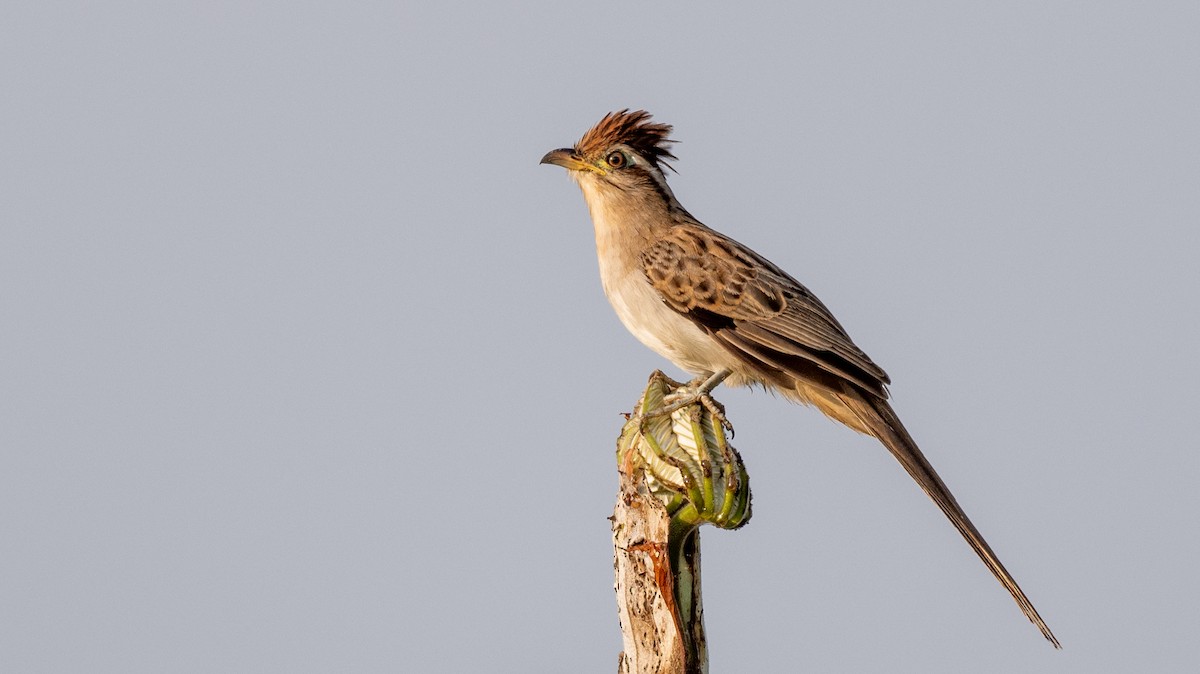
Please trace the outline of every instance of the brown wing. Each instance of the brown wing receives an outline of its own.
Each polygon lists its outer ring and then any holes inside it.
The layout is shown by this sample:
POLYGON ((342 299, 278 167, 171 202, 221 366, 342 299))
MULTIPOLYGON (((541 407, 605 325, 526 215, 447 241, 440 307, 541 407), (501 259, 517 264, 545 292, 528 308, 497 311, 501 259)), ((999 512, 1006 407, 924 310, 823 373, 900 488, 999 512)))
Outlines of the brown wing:
POLYGON ((678 225, 643 253, 642 261, 647 278, 669 306, 693 320, 739 357, 777 372, 816 369, 853 383, 877 397, 886 398, 887 374, 854 344, 826 307, 804 286, 752 250, 706 227, 691 225, 678 225))

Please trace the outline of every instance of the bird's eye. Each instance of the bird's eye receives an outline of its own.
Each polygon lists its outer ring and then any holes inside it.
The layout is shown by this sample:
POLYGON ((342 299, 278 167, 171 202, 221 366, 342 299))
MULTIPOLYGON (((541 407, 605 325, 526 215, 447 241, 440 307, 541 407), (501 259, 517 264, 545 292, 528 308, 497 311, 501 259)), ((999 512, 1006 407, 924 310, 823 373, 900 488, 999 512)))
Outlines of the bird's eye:
POLYGON ((607 155, 606 162, 611 168, 620 168, 626 164, 626 158, 624 154, 618 151, 614 151, 607 155))

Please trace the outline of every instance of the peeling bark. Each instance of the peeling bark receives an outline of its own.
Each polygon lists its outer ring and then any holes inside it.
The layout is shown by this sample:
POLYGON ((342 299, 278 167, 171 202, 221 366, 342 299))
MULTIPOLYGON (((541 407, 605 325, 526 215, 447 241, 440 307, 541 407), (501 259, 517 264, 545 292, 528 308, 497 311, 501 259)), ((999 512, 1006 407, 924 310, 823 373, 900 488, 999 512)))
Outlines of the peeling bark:
POLYGON ((672 532, 671 519, 661 502, 649 494, 640 470, 629 474, 621 471, 620 490, 612 519, 614 549, 615 587, 624 646, 619 663, 619 674, 703 674, 707 672, 707 658, 701 606, 699 536, 695 528, 672 532), (680 560, 674 569, 672 559, 680 560))

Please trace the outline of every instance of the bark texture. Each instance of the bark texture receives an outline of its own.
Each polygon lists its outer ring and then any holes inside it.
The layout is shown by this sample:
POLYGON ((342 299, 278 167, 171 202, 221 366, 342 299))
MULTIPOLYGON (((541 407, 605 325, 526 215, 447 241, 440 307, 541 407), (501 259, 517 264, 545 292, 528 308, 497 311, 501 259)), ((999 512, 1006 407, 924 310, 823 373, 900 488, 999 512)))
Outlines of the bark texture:
POLYGON ((624 646, 619 663, 619 674, 702 674, 708 671, 700 592, 699 535, 695 528, 672 531, 671 519, 662 503, 648 492, 641 470, 620 473, 620 489, 612 521, 614 547, 615 587, 624 646), (672 558, 679 560, 676 568, 672 568, 672 558))

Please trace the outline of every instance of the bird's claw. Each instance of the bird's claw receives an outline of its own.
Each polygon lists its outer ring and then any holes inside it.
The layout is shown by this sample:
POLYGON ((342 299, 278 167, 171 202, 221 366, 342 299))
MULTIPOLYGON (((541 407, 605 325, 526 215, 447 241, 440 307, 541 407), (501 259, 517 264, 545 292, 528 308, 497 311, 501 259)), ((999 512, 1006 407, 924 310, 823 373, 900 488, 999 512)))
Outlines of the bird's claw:
POLYGON ((702 375, 691 380, 685 384, 672 380, 660 371, 655 371, 650 378, 665 381, 673 391, 669 394, 663 397, 663 405, 655 409, 644 411, 640 416, 644 418, 665 416, 685 407, 699 403, 729 432, 731 437, 735 436, 733 425, 727 419, 724 406, 709 395, 711 391, 725 379, 729 373, 724 371, 709 375, 702 375))

